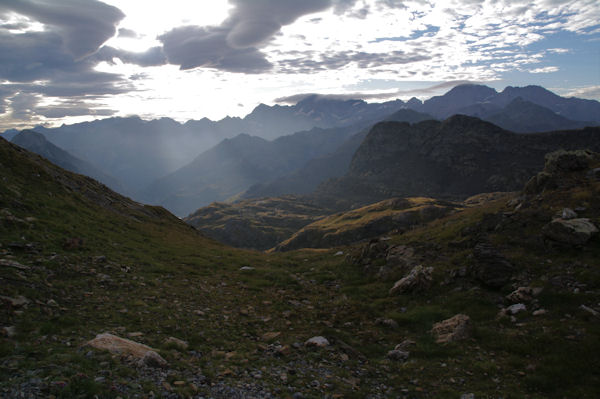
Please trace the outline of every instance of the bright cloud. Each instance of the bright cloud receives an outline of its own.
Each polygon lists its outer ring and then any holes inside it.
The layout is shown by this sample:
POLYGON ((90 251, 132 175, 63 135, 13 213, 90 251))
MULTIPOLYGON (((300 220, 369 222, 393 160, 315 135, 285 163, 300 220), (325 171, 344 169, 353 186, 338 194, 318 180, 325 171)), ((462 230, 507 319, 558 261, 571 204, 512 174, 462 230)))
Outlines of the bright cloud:
MULTIPOLYGON (((541 78, 563 82, 562 93, 598 86, 597 71, 600 67, 598 58, 590 57, 600 36, 600 3, 596 0, 451 0, 440 2, 417 0, 228 0, 197 1, 77 0, 26 0, 0 4, 0 105, 0 123, 5 127, 93 119, 99 116, 138 114, 147 118, 170 116, 182 121, 206 116, 217 120, 227 115, 244 115, 259 103, 310 93, 332 94, 370 99, 402 97, 414 92, 424 97, 439 94, 443 87, 458 81, 516 84, 513 79, 536 85, 541 78), (583 63, 597 63, 586 69, 573 69, 573 56, 583 63)), ((587 98, 600 98, 595 93, 587 98)))

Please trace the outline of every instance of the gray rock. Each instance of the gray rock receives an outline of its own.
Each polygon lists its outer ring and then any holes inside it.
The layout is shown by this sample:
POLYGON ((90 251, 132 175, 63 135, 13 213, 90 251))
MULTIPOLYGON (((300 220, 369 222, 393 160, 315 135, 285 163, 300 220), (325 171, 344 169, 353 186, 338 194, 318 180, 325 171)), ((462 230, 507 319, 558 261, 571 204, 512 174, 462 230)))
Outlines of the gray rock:
POLYGON ((379 318, 375 320, 376 324, 380 325, 393 329, 398 329, 399 327, 398 323, 395 320, 391 319, 379 318))
POLYGON ((566 220, 562 218, 558 218, 553 220, 542 228, 542 232, 546 238, 559 243, 577 246, 587 243, 594 234, 598 233, 598 229, 588 218, 578 218, 566 220))
POLYGON ((254 268, 249 266, 244 266, 239 269, 241 271, 250 271, 254 270, 254 268))
POLYGON ((462 314, 458 314, 450 318, 434 324, 431 332, 436 338, 436 343, 444 343, 457 341, 466 339, 471 336, 472 325, 469 316, 462 314))
POLYGON ((10 337, 14 337, 16 334, 16 327, 14 326, 7 326, 2 328, 4 329, 2 330, 5 335, 10 338, 10 337))
POLYGON ((388 294, 393 295, 402 294, 404 293, 424 290, 430 287, 432 282, 432 275, 433 267, 423 267, 421 264, 413 268, 409 274, 400 280, 398 280, 390 290, 388 294))
POLYGON ((573 209, 569 208, 564 208, 561 213, 561 217, 566 220, 571 219, 577 218, 578 215, 577 214, 573 209))
POLYGON ((395 350, 392 350, 387 353, 387 357, 391 360, 400 361, 405 361, 407 360, 409 356, 409 352, 397 349, 393 349, 395 350))
POLYGON ((517 303, 519 304, 514 304, 506 308, 507 313, 514 315, 527 310, 526 305, 522 303, 517 303))
POLYGON ((167 366, 167 362, 159 355, 156 352, 152 351, 147 351, 144 355, 141 360, 141 362, 147 366, 155 368, 163 368, 167 366))

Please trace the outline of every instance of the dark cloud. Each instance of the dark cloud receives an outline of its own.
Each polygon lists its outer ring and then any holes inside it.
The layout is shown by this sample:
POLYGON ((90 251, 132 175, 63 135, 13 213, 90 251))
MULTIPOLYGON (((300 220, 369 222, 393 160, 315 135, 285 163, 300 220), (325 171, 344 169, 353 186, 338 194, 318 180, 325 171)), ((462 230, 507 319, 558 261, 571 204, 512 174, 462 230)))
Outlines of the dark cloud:
POLYGON ((445 89, 450 89, 456 86, 464 84, 473 84, 478 82, 463 80, 454 80, 422 88, 406 90, 398 90, 394 92, 380 93, 372 93, 360 92, 337 94, 301 93, 275 99, 274 102, 278 103, 295 104, 309 96, 317 96, 323 98, 342 100, 358 99, 367 100, 381 100, 393 98, 397 98, 401 96, 420 96, 427 97, 436 94, 445 89))
POLYGON ((234 48, 244 48, 258 46, 267 41, 284 26, 292 23, 300 16, 324 10, 332 6, 332 0, 229 0, 234 7, 228 19, 222 24, 228 28, 227 37, 227 43, 234 48))
POLYGON ((268 60, 265 54, 260 51, 260 47, 270 40, 284 26, 292 23, 300 16, 324 10, 334 5, 332 0, 229 0, 234 7, 229 16, 220 26, 212 27, 186 26, 176 28, 160 36, 164 51, 169 63, 179 65, 181 69, 190 69, 198 67, 207 67, 231 72, 258 73, 270 70, 273 66, 268 60))
POLYGON ((163 44, 163 50, 169 62, 180 66, 181 69, 190 69, 198 67, 205 67, 234 72, 259 73, 271 69, 272 65, 266 58, 265 54, 253 47, 243 48, 233 48, 227 44, 228 30, 222 27, 209 27, 185 26, 171 30, 158 38, 163 44))
POLYGON ((47 25, 50 30, 60 35, 67 51, 77 58, 83 57, 94 52, 107 40, 115 35, 117 24, 125 15, 117 8, 95 0, 21 0, 0 3, 0 16, 12 12, 20 14, 47 25))
MULTIPOLYGON (((98 50, 107 40, 116 34, 116 25, 125 16, 119 9, 94 0, 23 0, 0 2, 0 19, 8 20, 9 14, 16 13, 24 18, 17 23, 0 25, 0 81, 7 82, 0 85, 0 96, 4 100, 0 107, 10 108, 9 116, 12 120, 39 121, 41 116, 55 118, 98 113, 104 115, 113 114, 112 110, 97 110, 87 101, 132 90, 133 86, 120 75, 96 71, 95 68, 99 61, 98 50), (40 106, 39 102, 45 97, 62 98, 58 106, 40 106), (26 31, 32 25, 30 21, 44 23, 44 31, 26 31), (9 30, 19 30, 25 33, 10 33, 9 30)), ((145 65, 155 59, 156 54, 150 52, 130 57, 131 61, 145 65)))

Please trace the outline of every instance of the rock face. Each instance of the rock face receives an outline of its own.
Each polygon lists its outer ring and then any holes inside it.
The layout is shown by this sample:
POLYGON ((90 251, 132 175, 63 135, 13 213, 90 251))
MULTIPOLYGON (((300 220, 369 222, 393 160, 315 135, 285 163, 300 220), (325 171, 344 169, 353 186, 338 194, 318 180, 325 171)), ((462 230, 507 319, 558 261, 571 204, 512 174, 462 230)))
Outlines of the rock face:
POLYGON ((469 338, 471 334, 472 327, 470 319, 467 315, 461 314, 457 314, 451 318, 442 321, 433 325, 431 332, 436 339, 436 343, 442 343, 453 342, 469 338))
POLYGON ((408 292, 421 291, 431 287, 433 267, 426 267, 419 265, 414 267, 408 275, 395 283, 388 293, 391 295, 403 294, 408 292))
POLYGON ((476 278, 486 285, 493 288, 499 288, 509 282, 511 277, 515 270, 515 267, 498 251, 491 244, 481 243, 475 246, 473 253, 475 259, 475 263, 473 272, 476 278))
POLYGON ((130 356, 135 360, 137 360, 151 367, 164 367, 168 363, 150 347, 131 340, 125 339, 109 333, 104 333, 98 335, 86 344, 92 347, 101 350, 106 350, 112 353, 121 355, 130 356))
POLYGON ((394 196, 402 197, 419 195, 440 198, 463 199, 478 193, 500 191, 519 191, 531 176, 543 168, 545 154, 562 148, 571 149, 589 148, 595 151, 600 151, 600 128, 587 128, 579 130, 529 134, 516 134, 479 119, 456 114, 443 122, 427 121, 412 125, 395 122, 383 122, 375 125, 356 152, 347 174, 343 177, 331 180, 320 185, 315 195, 324 200, 335 198, 351 206, 370 203, 394 196))
MULTIPOLYGON (((566 189, 582 185, 584 180, 594 179, 595 177, 591 170, 591 165, 596 164, 600 161, 600 154, 587 150, 583 150, 569 151, 559 150, 547 154, 545 157, 545 165, 543 171, 538 173, 528 181, 523 191, 527 195, 540 194, 547 190, 566 189)), ((581 145, 585 148, 591 147, 594 151, 599 151, 597 148, 593 147, 590 142, 590 146, 581 145)), ((569 212, 564 216, 569 216, 569 212)))
POLYGON ((594 234, 598 233, 598 229, 588 218, 578 218, 565 220, 565 219, 560 218, 553 220, 543 227, 542 231, 545 237, 553 241, 563 244, 578 246, 587 243, 594 234))

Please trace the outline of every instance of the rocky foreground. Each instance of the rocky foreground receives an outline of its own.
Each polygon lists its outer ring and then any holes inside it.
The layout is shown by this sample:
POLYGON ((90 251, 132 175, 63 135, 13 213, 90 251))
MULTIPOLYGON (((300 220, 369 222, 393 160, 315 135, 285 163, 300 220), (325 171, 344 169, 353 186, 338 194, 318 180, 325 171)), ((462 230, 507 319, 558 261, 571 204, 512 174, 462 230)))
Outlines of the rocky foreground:
POLYGON ((0 316, 0 392, 2 397, 144 397, 247 398, 252 397, 333 398, 352 397, 385 398, 571 397, 592 398, 599 397, 600 309, 600 206, 595 200, 600 194, 600 156, 590 152, 557 152, 546 157, 546 166, 517 193, 496 195, 424 225, 355 246, 267 254, 233 249, 211 241, 162 210, 133 203, 82 177, 64 171, 9 144, 0 142, 0 278, 2 309, 0 316))

